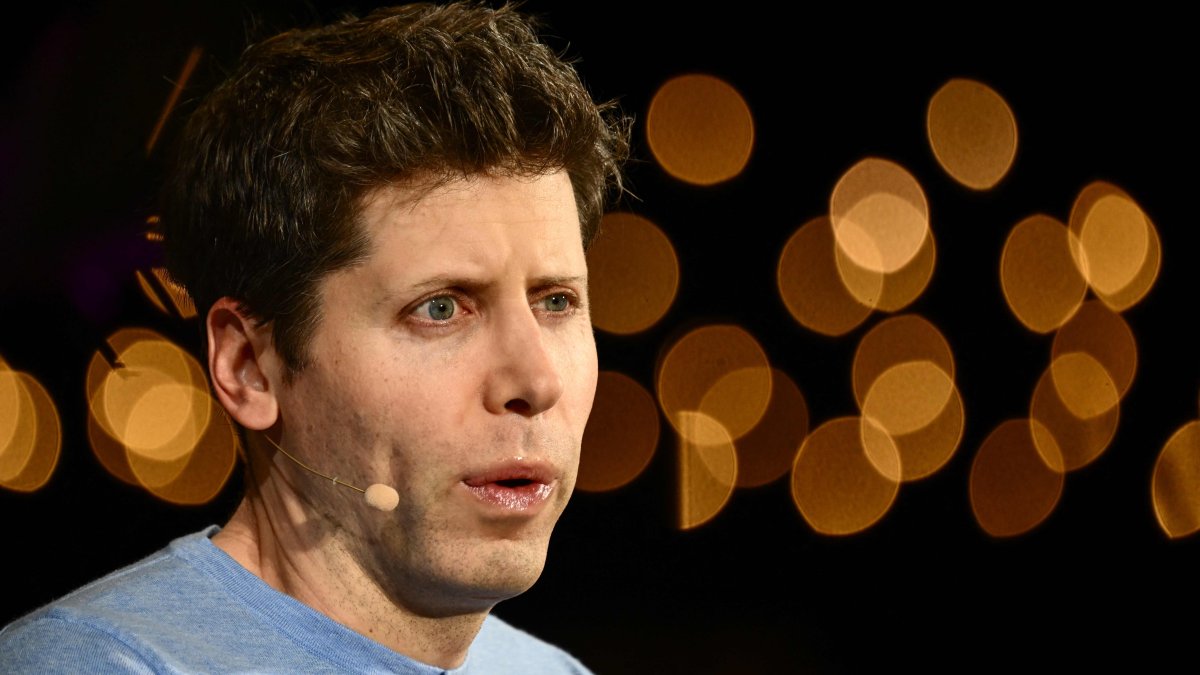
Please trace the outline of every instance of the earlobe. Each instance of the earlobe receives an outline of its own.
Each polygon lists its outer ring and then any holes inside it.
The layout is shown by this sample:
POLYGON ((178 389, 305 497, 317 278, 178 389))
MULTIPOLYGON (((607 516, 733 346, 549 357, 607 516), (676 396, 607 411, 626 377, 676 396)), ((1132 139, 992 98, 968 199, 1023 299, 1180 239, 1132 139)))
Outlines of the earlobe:
POLYGON ((210 309, 206 319, 209 367, 215 394, 230 416, 247 429, 264 430, 274 425, 278 417, 278 403, 271 377, 275 374, 275 358, 269 331, 258 325, 241 309, 236 301, 226 297, 216 301, 210 309))

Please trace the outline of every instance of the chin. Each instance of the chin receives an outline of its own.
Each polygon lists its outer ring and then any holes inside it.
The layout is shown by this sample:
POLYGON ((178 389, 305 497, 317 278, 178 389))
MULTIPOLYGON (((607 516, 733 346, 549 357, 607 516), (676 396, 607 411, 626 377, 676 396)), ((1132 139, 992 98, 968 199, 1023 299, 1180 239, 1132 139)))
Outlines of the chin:
POLYGON ((520 540, 505 539, 475 542, 468 546, 441 551, 430 560, 423 574, 405 575, 405 579, 394 579, 393 593, 408 600, 408 604, 427 616, 446 616, 489 611, 496 604, 522 594, 533 586, 540 576, 545 564, 548 540, 540 537, 520 540))
POLYGON ((490 594, 498 601, 514 597, 530 589, 541 576, 546 560, 548 541, 543 539, 539 541, 510 541, 495 542, 489 554, 480 561, 482 565, 477 579, 480 585, 490 589, 490 594))

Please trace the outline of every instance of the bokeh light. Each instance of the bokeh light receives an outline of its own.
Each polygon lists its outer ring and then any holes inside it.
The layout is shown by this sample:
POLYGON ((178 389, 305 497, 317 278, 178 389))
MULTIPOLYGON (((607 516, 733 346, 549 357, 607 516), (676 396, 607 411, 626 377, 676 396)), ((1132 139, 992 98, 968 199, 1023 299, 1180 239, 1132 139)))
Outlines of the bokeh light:
POLYGON ((1082 269, 1090 285, 1100 294, 1110 294, 1120 291, 1134 279, 1145 261, 1149 250, 1149 236, 1144 217, 1136 205, 1129 200, 1111 194, 1096 202, 1089 211, 1078 236, 1078 247, 1082 269))
MULTIPOLYGON (((739 438, 756 425, 762 417, 771 399, 771 379, 770 366, 765 353, 754 337, 740 327, 729 325, 711 325, 698 328, 686 334, 668 350, 659 367, 657 381, 658 400, 669 422, 674 425, 681 411, 700 411, 716 420, 733 439, 739 438), (711 390, 728 375, 736 371, 745 371, 731 381, 726 381, 726 395, 709 396, 711 390)), ((676 431, 686 436, 688 429, 676 427, 676 431)))
POLYGON ((662 318, 675 298, 679 283, 679 267, 675 250, 666 235, 649 220, 630 213, 608 213, 602 220, 599 234, 587 252, 589 276, 589 305, 594 327, 616 334, 631 334, 647 329, 662 318))
POLYGON ((924 241, 914 258, 896 271, 887 275, 856 265, 839 246, 835 246, 835 259, 838 274, 847 291, 859 302, 873 308, 889 312, 897 311, 911 304, 924 291, 932 277, 936 259, 935 238, 931 234, 924 241))
POLYGON ((844 174, 835 186, 830 199, 830 218, 836 244, 849 259, 859 267, 886 274, 897 272, 911 261, 921 249, 926 238, 932 236, 929 226, 929 209, 924 193, 916 179, 898 164, 878 158, 867 158, 857 163, 844 174))
POLYGON ((111 370, 101 386, 97 419, 105 430, 135 453, 159 460, 173 460, 189 452, 209 421, 208 394, 201 366, 193 357, 165 339, 140 340, 118 354, 124 367, 111 370))
MULTIPOLYGON (((965 414, 962 399, 959 390, 955 387, 951 389, 949 400, 941 412, 931 423, 911 433, 891 437, 900 457, 901 481, 908 482, 928 477, 940 469, 953 457, 961 442, 965 424, 965 414)), ((864 443, 870 442, 870 437, 864 437, 864 443)))
POLYGON ((705 392, 698 407, 698 411, 723 422, 733 439, 740 439, 750 430, 761 424, 772 397, 773 385, 772 372, 768 367, 753 366, 735 369, 720 376, 705 392), (747 401, 755 402, 761 399, 765 382, 768 399, 760 412, 756 404, 747 405, 747 401))
POLYGON ((660 438, 660 424, 657 407, 653 397, 641 384, 621 373, 613 371, 600 371, 595 400, 583 437, 580 463, 576 488, 586 491, 607 491, 626 485, 640 474, 651 460, 660 438))
MULTIPOLYGON (((1033 426, 1033 439, 1047 466, 1059 472, 1074 471, 1094 461, 1108 446, 1115 434, 1119 419, 1120 406, 1114 405, 1093 417, 1081 418, 1064 402, 1055 383, 1053 363, 1043 373, 1035 387, 1030 406, 1030 417, 1039 423, 1033 426)), ((1090 404, 1085 402, 1076 406, 1098 408, 1104 404, 1090 404)), ((1086 398, 1089 392, 1076 390, 1076 395, 1086 398)), ((1111 381, 1106 388, 1112 388, 1111 381)))
POLYGON ((94 455, 109 472, 124 481, 140 485, 163 499, 180 504, 200 504, 214 497, 229 477, 236 457, 236 438, 223 411, 209 393, 203 370, 194 357, 153 331, 134 328, 120 330, 108 339, 111 357, 98 350, 88 367, 87 390, 90 411, 88 433, 94 455))
POLYGON ((1137 368, 1138 359, 1136 342, 1132 331, 1123 318, 1098 300, 1090 300, 1083 304, 1071 319, 1056 332, 1052 347, 1052 359, 1071 352, 1086 353, 1100 363, 1108 374, 1115 387, 1119 398, 1124 396, 1132 384, 1137 368))
POLYGON ((62 441, 61 424, 55 404, 43 386, 31 375, 0 367, 0 390, 15 387, 16 405, 6 411, 0 407, 0 417, 15 416, 13 431, 6 443, 0 443, 0 487, 22 492, 36 491, 47 483, 58 464, 62 441), (12 380, 13 385, 5 385, 4 380, 12 380))
MULTIPOLYGON (((1041 425, 1036 420, 1012 419, 1002 423, 984 440, 972 463, 969 484, 971 506, 977 521, 984 531, 995 537, 1015 536, 1029 531, 1045 520, 1059 502, 1064 482, 1064 474, 1054 469, 1043 460, 1043 454, 1054 455, 1053 436, 1037 428, 1041 425), (1042 447, 1035 447, 1033 438, 1036 433, 1050 441, 1042 447)), ((1061 458, 1053 464, 1063 464, 1061 458)))
MULTIPOLYGON (((840 336, 856 328, 869 316, 873 307, 859 301, 843 282, 835 258, 835 244, 829 217, 818 217, 806 223, 789 238, 781 254, 777 269, 777 283, 785 306, 796 321, 809 329, 828 336, 840 336)), ((878 272, 852 276, 858 293, 880 298, 883 291, 883 275, 878 272), (870 279, 874 279, 876 291, 871 292, 870 279)))
POLYGON ((1005 100, 996 92, 985 84, 970 79, 951 79, 932 96, 927 113, 927 134, 936 159, 950 176, 967 187, 978 190, 990 189, 1004 177, 1013 163, 1017 147, 1017 129, 1013 112, 1005 100))
POLYGON ((15 433, 19 418, 21 397, 19 381, 12 372, 2 358, 0 358, 0 449, 7 448, 15 433))
POLYGON ((1161 241, 1156 228, 1147 220, 1148 227, 1149 245, 1146 259, 1137 274, 1125 287, 1113 293, 1107 293, 1094 290, 1099 298, 1107 305, 1116 311, 1123 311, 1138 303, 1149 291, 1156 281, 1160 270, 1162 253, 1161 241))
MULTIPOLYGON (((93 454, 104 469, 111 475, 125 483, 135 486, 140 486, 138 479, 133 473, 125 447, 105 431, 98 421, 95 414, 89 414, 87 421, 87 433, 89 444, 93 454)), ((93 411, 99 405, 97 401, 90 406, 93 411)))
POLYGON ((1119 395, 1110 375, 1101 363, 1087 353, 1081 352, 1068 352, 1055 357, 1050 366, 1051 377, 1058 397, 1075 417, 1082 420, 1093 418, 1110 410, 1119 403, 1119 395))
POLYGON ((30 393, 19 373, 11 370, 0 371, 0 391, 7 390, 12 391, 11 400, 15 404, 2 410, 5 420, 0 421, 0 425, 11 430, 5 443, 0 446, 0 484, 18 475, 29 461, 36 443, 37 422, 34 402, 30 393))
POLYGON ((1135 304, 1149 291, 1157 277, 1161 261, 1161 244, 1156 229, 1137 203, 1118 186, 1098 180, 1086 186, 1076 198, 1069 220, 1073 259, 1077 268, 1099 298, 1116 311, 1122 311, 1135 304))
POLYGON ((149 155, 155 146, 168 119, 175 107, 183 90, 203 55, 203 49, 196 45, 191 50, 175 82, 173 89, 166 102, 158 120, 146 144, 146 154, 149 155))
POLYGON ((732 438, 720 422, 702 413, 691 411, 679 411, 672 425, 683 430, 679 436, 679 522, 682 529, 694 528, 712 519, 728 502, 737 481, 737 457, 732 438))
POLYGON ((198 505, 207 503, 217 496, 230 477, 237 460, 239 444, 236 433, 227 416, 214 399, 210 399, 210 423, 196 442, 193 451, 172 462, 164 462, 136 454, 130 453, 130 464, 144 486, 154 495, 171 503, 183 505, 198 505), (174 476, 169 482, 158 484, 159 480, 165 480, 169 476, 174 476), (151 479, 155 483, 147 484, 151 479))
POLYGON ((1186 536, 1200 530, 1200 421, 1192 421, 1177 430, 1165 444, 1156 461, 1152 479, 1151 490, 1155 513, 1161 527, 1168 536, 1175 538, 1186 536))
POLYGON ((898 492, 899 482, 886 476, 899 476, 901 459, 886 432, 858 417, 843 417, 828 421, 817 428, 804 441, 793 465, 791 486, 793 500, 803 517, 817 532, 833 535, 847 535, 862 531, 877 522, 890 508, 898 492), (875 453, 870 457, 862 442, 864 436, 869 438, 875 453))
POLYGON ((952 382, 955 376, 955 361, 949 345, 942 333, 932 323, 918 315, 911 314, 892 317, 876 325, 863 336, 856 351, 852 367, 852 384, 857 404, 862 409, 868 392, 875 381, 890 368, 899 364, 912 361, 929 361, 941 368, 952 382))
POLYGON ((734 443, 738 459, 737 487, 755 487, 767 484, 785 475, 791 467, 798 449, 809 431, 809 414, 806 401, 801 391, 790 377, 783 370, 771 369, 772 385, 770 402, 762 418, 756 426, 734 443))
POLYGON ((1000 273, 1003 292, 1010 308, 1019 321, 1031 330, 1040 333, 1048 333, 1062 326, 1082 304, 1087 287, 1084 279, 1075 266, 1067 227, 1051 217, 1039 214, 1027 218, 1016 225, 1010 233, 1003 248, 1000 273))
MULTIPOLYGON (((1154 256, 1153 227, 1137 203, 1118 186, 1096 180, 1081 190, 1070 212, 1069 228, 1073 235, 1072 250, 1076 266, 1100 299, 1120 294, 1139 278, 1154 256)), ((1152 265, 1157 276, 1157 262, 1152 265)))
POLYGON ((652 153, 666 172, 683 181, 699 185, 712 185, 732 178, 740 173, 748 161, 754 142, 754 123, 749 107, 739 92, 723 80, 706 74, 690 74, 673 78, 662 85, 652 98, 646 118, 647 140, 652 153))
POLYGON ((156 267, 151 269, 149 276, 140 270, 135 271, 136 278, 143 293, 160 311, 166 314, 174 314, 184 319, 189 319, 196 316, 197 312, 190 296, 184 288, 170 278, 165 268, 156 267))
POLYGON ((873 382, 864 398, 862 409, 863 416, 871 420, 892 437, 911 433, 926 427, 939 417, 949 402, 955 387, 954 382, 942 367, 928 360, 909 361, 890 367, 873 382))

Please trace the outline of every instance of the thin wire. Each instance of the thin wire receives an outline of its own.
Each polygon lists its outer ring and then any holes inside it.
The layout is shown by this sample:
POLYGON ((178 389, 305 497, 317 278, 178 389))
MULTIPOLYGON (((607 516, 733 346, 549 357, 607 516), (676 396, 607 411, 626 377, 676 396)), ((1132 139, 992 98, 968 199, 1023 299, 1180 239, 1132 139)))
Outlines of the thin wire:
POLYGON ((340 480, 339 478, 325 474, 310 467, 293 456, 265 434, 261 435, 264 438, 286 456, 294 462, 314 474, 331 481, 336 484, 350 488, 364 494, 367 492, 363 489, 340 480))

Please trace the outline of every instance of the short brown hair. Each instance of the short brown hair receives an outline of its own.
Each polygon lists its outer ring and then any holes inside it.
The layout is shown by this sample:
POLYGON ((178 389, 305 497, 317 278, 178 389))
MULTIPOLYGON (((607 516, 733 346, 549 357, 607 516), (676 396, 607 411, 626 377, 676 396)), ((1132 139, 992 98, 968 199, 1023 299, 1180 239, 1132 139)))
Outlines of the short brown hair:
POLYGON ((610 189, 620 189, 620 168, 628 151, 628 123, 611 104, 596 105, 573 68, 538 40, 532 22, 507 6, 495 10, 471 4, 419 4, 378 10, 363 18, 348 17, 326 27, 285 32, 247 49, 233 73, 199 105, 185 126, 164 191, 163 220, 168 270, 189 291, 202 315, 219 297, 232 297, 259 323, 273 322, 273 340, 291 376, 307 365, 307 342, 320 320, 317 285, 324 276, 360 261, 369 253, 369 241, 358 220, 364 195, 384 185, 420 183, 426 190, 446 180, 477 174, 538 175, 561 169, 569 173, 586 247, 595 233, 610 189))

